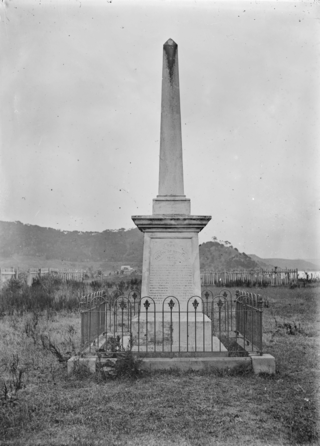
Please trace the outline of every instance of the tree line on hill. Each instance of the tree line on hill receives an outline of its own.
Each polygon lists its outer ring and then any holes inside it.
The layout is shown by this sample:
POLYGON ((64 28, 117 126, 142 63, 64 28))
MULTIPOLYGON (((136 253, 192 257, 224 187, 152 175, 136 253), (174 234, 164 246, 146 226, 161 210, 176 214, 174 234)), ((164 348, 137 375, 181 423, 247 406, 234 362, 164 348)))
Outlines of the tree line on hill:
MULTIPOLYGON (((8 260, 8 266, 16 266, 9 264, 15 255, 25 256, 50 260, 59 259, 59 260, 84 262, 88 261, 113 262, 120 262, 124 265, 129 265, 141 270, 143 249, 143 235, 137 228, 126 230, 122 228, 118 230, 107 230, 99 232, 64 231, 16 222, 0 222, 0 249, 1 257, 8 260)), ((241 253, 228 242, 219 242, 215 236, 214 240, 200 245, 200 264, 201 270, 209 270, 222 271, 236 269, 253 269, 262 267, 245 253, 241 253)))

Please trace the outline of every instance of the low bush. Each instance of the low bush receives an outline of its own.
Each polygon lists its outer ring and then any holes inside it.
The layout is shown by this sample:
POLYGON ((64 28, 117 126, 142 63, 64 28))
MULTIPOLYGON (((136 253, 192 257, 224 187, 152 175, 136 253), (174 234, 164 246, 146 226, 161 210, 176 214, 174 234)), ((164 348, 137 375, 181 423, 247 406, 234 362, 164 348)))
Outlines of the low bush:
POLYGON ((143 361, 141 359, 137 358, 133 355, 131 351, 127 351, 118 356, 115 366, 116 378, 125 378, 136 379, 143 374, 142 365, 143 361))
POLYGON ((1 380, 0 385, 0 402, 11 400, 13 399, 18 391, 23 388, 25 384, 23 380, 26 368, 21 365, 21 359, 18 354, 14 353, 10 357, 9 361, 1 361, 0 365, 1 367, 3 376, 6 376, 6 378, 1 380))
POLYGON ((78 309, 79 305, 79 296, 81 292, 81 285, 83 284, 74 281, 64 282, 58 277, 47 275, 38 278, 34 280, 32 286, 28 286, 24 278, 17 279, 13 278, 4 285, 0 292, 0 315, 11 315, 15 313, 21 314, 32 311, 40 312, 53 310, 54 311, 73 311, 78 309))
POLYGON ((142 366, 143 360, 140 359, 134 356, 131 351, 125 351, 127 352, 118 353, 115 358, 109 358, 103 359, 102 357, 98 357, 97 369, 96 374, 96 378, 98 381, 112 379, 132 379, 134 380, 140 377, 145 376, 146 372, 142 366))

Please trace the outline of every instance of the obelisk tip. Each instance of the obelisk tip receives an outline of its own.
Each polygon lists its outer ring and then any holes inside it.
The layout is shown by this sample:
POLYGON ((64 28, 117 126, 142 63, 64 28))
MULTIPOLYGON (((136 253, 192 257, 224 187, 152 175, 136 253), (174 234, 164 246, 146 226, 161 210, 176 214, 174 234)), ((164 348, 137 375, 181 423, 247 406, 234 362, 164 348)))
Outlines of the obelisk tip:
POLYGON ((177 46, 177 44, 172 40, 174 39, 169 38, 164 44, 164 46, 177 46))

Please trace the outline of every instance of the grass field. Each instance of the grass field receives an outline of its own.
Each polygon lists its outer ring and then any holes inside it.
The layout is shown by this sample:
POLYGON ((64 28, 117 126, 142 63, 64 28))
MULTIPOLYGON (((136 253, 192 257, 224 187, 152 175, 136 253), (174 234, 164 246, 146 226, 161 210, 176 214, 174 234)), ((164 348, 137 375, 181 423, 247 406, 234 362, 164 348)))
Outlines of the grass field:
POLYGON ((319 408, 316 404, 320 397, 319 354, 320 315, 318 303, 320 297, 319 288, 294 289, 280 288, 266 288, 259 292, 269 300, 270 306, 264 309, 264 350, 276 357, 277 371, 274 377, 253 374, 244 370, 206 373, 192 372, 182 374, 176 371, 142 375, 136 379, 105 379, 102 374, 89 375, 83 369, 68 377, 64 357, 79 349, 80 315, 68 313, 3 317, 0 326, 0 354, 2 394, 0 398, 0 445, 161 445, 274 445, 319 444, 319 408), (58 348, 62 358, 51 352, 44 340, 49 340, 58 348))

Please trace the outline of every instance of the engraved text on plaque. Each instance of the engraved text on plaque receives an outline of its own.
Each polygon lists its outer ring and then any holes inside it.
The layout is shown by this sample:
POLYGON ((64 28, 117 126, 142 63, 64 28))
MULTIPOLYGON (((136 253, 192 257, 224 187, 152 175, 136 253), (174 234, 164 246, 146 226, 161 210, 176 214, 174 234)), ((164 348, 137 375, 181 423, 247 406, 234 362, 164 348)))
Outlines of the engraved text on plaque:
POLYGON ((165 298, 170 295, 178 298, 180 304, 187 301, 194 293, 193 273, 191 241, 190 239, 177 239, 173 240, 167 239, 153 239, 152 242, 149 283, 149 294, 155 301, 157 306, 162 303, 165 298))

